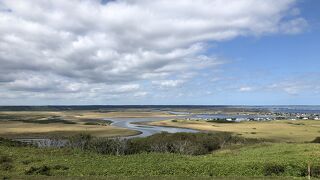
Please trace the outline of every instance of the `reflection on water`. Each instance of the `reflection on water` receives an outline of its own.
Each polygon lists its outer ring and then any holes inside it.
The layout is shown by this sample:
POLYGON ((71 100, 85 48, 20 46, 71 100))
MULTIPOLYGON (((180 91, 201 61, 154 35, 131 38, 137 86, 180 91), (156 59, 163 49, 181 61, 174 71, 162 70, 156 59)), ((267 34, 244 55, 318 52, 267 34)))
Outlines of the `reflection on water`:
POLYGON ((130 136, 130 138, 137 137, 144 137, 152 135, 157 133, 164 132, 174 133, 181 132, 189 132, 194 133, 199 131, 190 129, 182 128, 164 127, 154 126, 144 125, 138 124, 134 124, 132 123, 143 122, 150 122, 157 121, 166 120, 166 118, 160 118, 154 117, 150 118, 109 118, 105 120, 110 120, 114 122, 111 125, 123 128, 139 131, 141 132, 141 134, 134 136, 130 136))

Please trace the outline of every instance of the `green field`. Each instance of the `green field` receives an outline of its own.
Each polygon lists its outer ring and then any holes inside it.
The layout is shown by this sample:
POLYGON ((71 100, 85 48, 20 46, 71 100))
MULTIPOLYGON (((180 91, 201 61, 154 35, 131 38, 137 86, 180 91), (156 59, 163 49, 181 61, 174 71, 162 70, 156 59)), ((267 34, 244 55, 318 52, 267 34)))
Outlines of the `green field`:
POLYGON ((198 156, 190 156, 174 154, 145 153, 141 154, 122 156, 101 155, 96 153, 69 149, 43 149, 31 147, 10 147, 3 145, 0 146, 0 155, 12 158, 12 168, 5 171, 2 166, 0 173, 3 177, 20 178, 32 177, 36 175, 79 177, 101 176, 112 177, 137 177, 164 176, 177 177, 181 176, 206 177, 216 176, 221 177, 227 176, 232 177, 250 177, 273 176, 298 177, 306 177, 308 164, 315 168, 320 168, 320 144, 302 144, 268 143, 266 144, 252 145, 245 147, 240 147, 236 146, 231 148, 220 150, 208 155, 198 156))

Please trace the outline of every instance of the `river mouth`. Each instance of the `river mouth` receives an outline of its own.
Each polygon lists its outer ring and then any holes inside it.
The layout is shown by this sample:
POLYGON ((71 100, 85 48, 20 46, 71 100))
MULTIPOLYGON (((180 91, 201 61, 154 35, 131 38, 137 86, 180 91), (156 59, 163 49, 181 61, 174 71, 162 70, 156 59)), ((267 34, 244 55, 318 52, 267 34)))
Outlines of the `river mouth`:
POLYGON ((163 132, 174 133, 182 132, 195 133, 199 132, 199 131, 191 129, 184 128, 166 127, 147 125, 141 124, 144 122, 150 122, 166 120, 169 118, 157 117, 152 117, 150 118, 108 118, 104 120, 109 120, 113 122, 111 125, 118 127, 124 128, 141 132, 141 134, 132 136, 125 137, 127 138, 146 137, 155 134, 163 132))

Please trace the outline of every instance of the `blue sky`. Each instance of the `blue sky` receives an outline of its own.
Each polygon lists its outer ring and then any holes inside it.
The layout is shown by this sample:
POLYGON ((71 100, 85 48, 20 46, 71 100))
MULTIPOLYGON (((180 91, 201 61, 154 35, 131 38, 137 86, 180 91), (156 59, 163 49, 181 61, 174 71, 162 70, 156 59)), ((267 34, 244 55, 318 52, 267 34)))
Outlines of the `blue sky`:
MULTIPOLYGON (((212 49, 212 53, 217 53, 231 61, 224 66, 224 77, 237 77, 237 83, 258 88, 258 90, 254 90, 242 93, 225 92, 223 96, 230 97, 228 104, 253 104, 312 104, 319 105, 320 94, 312 88, 317 88, 320 83, 320 20, 320 12, 316 9, 320 6, 320 2, 310 0, 299 3, 299 7, 301 14, 309 23, 309 27, 302 33, 291 35, 275 35, 255 38, 251 37, 239 38, 221 43, 217 47, 212 49), (265 86, 275 83, 281 84, 282 82, 295 83, 309 85, 307 87, 292 93, 284 92, 275 89, 271 90, 264 90, 265 86)), ((221 104, 226 100, 220 99, 221 104)))
POLYGON ((78 0, 64 1, 50 1, 41 3, 37 1, 3 0, 0 4, 0 73, 0 105, 118 104, 184 104, 219 105, 320 105, 320 14, 319 10, 320 2, 316 0, 270 0, 266 1, 250 0, 203 0, 195 2, 190 0, 176 1, 161 0, 157 1, 136 0, 109 1, 102 3, 98 0, 82 1, 78 0))

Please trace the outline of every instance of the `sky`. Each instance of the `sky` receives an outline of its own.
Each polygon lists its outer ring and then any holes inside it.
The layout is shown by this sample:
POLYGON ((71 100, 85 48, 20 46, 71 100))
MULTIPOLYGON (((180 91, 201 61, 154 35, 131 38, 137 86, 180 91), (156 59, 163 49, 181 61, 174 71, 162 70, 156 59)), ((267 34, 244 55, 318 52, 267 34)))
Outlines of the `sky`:
POLYGON ((147 0, 67 0, 0 0, 0 105, 161 105, 165 104, 180 105, 320 105, 320 1, 316 0, 160 0, 153 1, 147 0))

